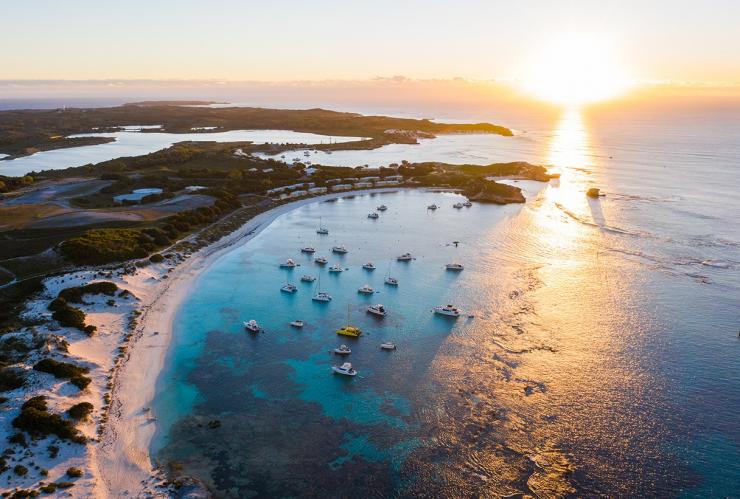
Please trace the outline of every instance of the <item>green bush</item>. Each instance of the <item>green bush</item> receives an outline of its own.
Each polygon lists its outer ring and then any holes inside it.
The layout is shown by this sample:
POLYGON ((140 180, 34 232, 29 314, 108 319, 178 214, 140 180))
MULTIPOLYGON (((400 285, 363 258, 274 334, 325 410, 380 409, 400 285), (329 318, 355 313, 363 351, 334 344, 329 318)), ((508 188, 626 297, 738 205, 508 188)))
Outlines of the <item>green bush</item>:
POLYGON ((20 445, 24 447, 27 447, 27 442, 24 434, 19 432, 9 437, 8 440, 11 443, 20 445))
POLYGON ((81 376, 75 376, 70 379, 70 382, 76 386, 81 390, 83 390, 90 384, 92 380, 88 377, 80 375, 81 376))
POLYGON ((13 469, 14 473, 19 476, 24 476, 28 473, 28 469, 24 466, 20 464, 17 464, 13 469))
POLYGON ((33 368, 34 370, 51 374, 58 378, 68 378, 72 384, 76 386, 81 390, 85 389, 90 384, 91 379, 83 375, 89 372, 88 368, 82 367, 69 363, 57 361, 50 358, 46 358, 36 363, 33 368))
POLYGON ((53 312, 52 317, 63 326, 68 327, 73 327, 84 331, 85 323, 85 313, 81 310, 75 307, 66 305, 61 308, 53 312))
POLYGON ((66 420, 59 415, 48 412, 45 397, 39 396, 31 399, 22 405, 20 414, 12 421, 13 427, 28 433, 33 437, 41 438, 53 434, 64 440, 69 440, 76 443, 83 443, 87 440, 73 425, 70 421, 66 420))
POLYGON ((93 336, 97 330, 97 327, 93 325, 87 325, 83 328, 83 332, 89 336, 93 336))
POLYGON ((28 400, 22 405, 21 410, 32 408, 36 409, 40 411, 46 411, 48 408, 45 396, 35 396, 28 400))
POLYGON ((152 263, 159 263, 163 261, 165 259, 164 258, 161 254, 157 253, 152 255, 151 255, 149 259, 152 263))
POLYGON ((72 478, 78 478, 82 476, 83 476, 83 471, 79 468, 75 467, 71 467, 67 469, 66 474, 68 476, 72 478))
POLYGON ((82 420, 86 418, 90 414, 91 414, 94 408, 92 404, 88 402, 82 402, 72 406, 67 410, 67 414, 72 418, 76 420, 82 420))
POLYGON ((74 484, 73 482, 69 482, 63 481, 65 482, 57 482, 56 485, 59 488, 63 489, 70 488, 74 486, 74 484))
POLYGON ((51 483, 44 485, 39 488, 40 491, 45 494, 49 494, 54 493, 57 489, 57 484, 55 483, 51 483))
POLYGON ((25 385, 26 377, 24 370, 16 368, 6 368, 0 370, 0 391, 12 391, 25 385))
POLYGON ((60 297, 58 297, 53 300, 52 300, 48 306, 48 309, 52 311, 57 311, 62 309, 66 307, 67 306, 67 302, 64 298, 60 297))

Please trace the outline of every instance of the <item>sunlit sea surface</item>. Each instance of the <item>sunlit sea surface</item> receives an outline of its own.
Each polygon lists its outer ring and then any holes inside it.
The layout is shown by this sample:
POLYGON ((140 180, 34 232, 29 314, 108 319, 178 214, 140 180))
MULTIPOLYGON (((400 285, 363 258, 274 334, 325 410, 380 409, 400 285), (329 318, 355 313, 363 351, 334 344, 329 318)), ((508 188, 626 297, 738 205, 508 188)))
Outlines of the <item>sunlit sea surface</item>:
POLYGON ((454 136, 388 153, 382 150, 331 156, 370 165, 378 158, 482 163, 518 159, 545 163, 563 175, 550 183, 524 182, 526 205, 480 205, 456 211, 459 194, 409 191, 310 204, 283 215, 251 241, 224 255, 197 281, 178 315, 167 365, 160 378, 154 409, 160 421, 154 447, 156 459, 203 480, 220 497, 524 497, 734 497, 740 489, 740 185, 740 123, 734 113, 585 116, 571 110, 555 122, 521 123, 518 137, 454 136), (350 360, 360 373, 353 380, 332 375, 329 367, 342 361, 328 352, 343 342, 352 346, 350 360), (348 270, 332 276, 298 249, 308 244, 348 270), (310 301, 317 285, 298 282, 303 273, 321 276, 321 288, 335 298, 326 305, 310 301), (456 320, 435 317, 429 309, 447 302, 465 309, 466 315, 456 320), (359 340, 338 337, 333 331, 349 321, 366 332, 359 340), (371 303, 384 303, 390 315, 378 321, 363 311, 371 303), (246 319, 257 319, 266 332, 252 337, 240 325, 246 319), (592 201, 583 194, 591 186, 600 187, 607 196, 592 201), (381 202, 389 207, 376 221, 365 217, 381 202), (278 264, 290 256, 302 265, 294 270, 279 269, 278 264), (455 261, 466 264, 463 273, 446 272, 443 265, 455 261), (294 296, 279 292, 286 279, 300 288, 294 296), (397 290, 382 284, 388 271, 401 281, 397 290), (401 264, 393 257, 408 250, 417 259, 401 264), (364 282, 376 288, 370 298, 356 293, 364 282), (329 253, 334 244, 347 244, 346 257, 329 253), (380 342, 395 341, 397 351, 380 352, 380 342), (327 237, 315 234, 320 220, 331 230, 327 237), (294 318, 307 321, 302 331, 287 326, 294 318), (373 273, 360 268, 369 259, 378 267, 373 273), (435 213, 426 209, 431 202, 441 206, 435 213))

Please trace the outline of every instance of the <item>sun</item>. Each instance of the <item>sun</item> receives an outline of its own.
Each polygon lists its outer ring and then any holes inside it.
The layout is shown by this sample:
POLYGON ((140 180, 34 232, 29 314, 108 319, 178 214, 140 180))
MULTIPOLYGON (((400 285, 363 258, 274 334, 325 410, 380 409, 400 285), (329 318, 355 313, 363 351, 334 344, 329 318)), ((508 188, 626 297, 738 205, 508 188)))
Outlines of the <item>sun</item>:
POLYGON ((546 41, 544 46, 527 62, 522 72, 522 84, 525 92, 539 99, 565 106, 574 106, 603 101, 617 96, 625 92, 629 86, 629 78, 626 70, 621 64, 614 48, 598 37, 582 35, 569 35, 546 41))

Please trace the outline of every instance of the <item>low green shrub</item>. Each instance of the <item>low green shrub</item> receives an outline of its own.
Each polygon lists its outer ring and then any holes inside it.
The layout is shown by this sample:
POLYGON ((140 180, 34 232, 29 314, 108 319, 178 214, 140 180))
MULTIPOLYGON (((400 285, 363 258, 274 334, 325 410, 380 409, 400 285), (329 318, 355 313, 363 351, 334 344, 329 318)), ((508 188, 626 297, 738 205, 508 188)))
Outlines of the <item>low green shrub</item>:
POLYGON ((17 464, 13 469, 14 473, 19 476, 25 476, 28 472, 28 468, 20 464, 17 464))
POLYGON ((83 298, 85 294, 104 294, 110 296, 114 296, 119 287, 114 283, 109 281, 93 282, 86 285, 67 288, 60 291, 58 297, 63 299, 70 303, 84 303, 83 298))
POLYGON ((84 312, 78 308, 67 305, 64 306, 55 311, 52 315, 53 319, 60 323, 62 326, 69 327, 73 327, 84 331, 86 317, 84 312))
POLYGON ((26 381, 25 371, 17 368, 7 368, 3 369, 0 369, 0 391, 10 391, 24 386, 26 381))
POLYGON ((88 402, 82 402, 72 406, 67 410, 67 414, 72 418, 76 420, 81 420, 86 419, 88 415, 92 413, 94 408, 92 404, 88 402))
POLYGON ((67 469, 66 474, 68 477, 73 478, 78 478, 82 476, 83 476, 83 471, 79 468, 75 467, 71 467, 67 469))
POLYGON ((69 440, 76 443, 83 443, 87 440, 74 426, 70 421, 66 420, 59 415, 48 412, 45 397, 39 396, 28 400, 22 407, 20 413, 12 422, 13 427, 26 432, 35 438, 41 438, 53 434, 64 440, 69 440))

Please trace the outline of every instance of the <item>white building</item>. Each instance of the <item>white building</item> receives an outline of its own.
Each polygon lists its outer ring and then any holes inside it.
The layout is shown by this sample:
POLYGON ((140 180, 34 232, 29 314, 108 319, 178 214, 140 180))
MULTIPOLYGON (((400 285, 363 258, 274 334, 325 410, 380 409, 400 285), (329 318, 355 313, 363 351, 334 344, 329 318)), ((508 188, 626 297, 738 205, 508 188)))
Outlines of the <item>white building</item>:
POLYGON ((305 190, 298 190, 291 192, 289 196, 291 198, 295 198, 305 196, 308 192, 305 190))
POLYGON ((351 190, 352 188, 352 184, 336 184, 338 185, 334 185, 331 189, 333 191, 344 191, 351 190))
POLYGON ((399 185, 400 182, 396 180, 383 180, 385 181, 379 181, 374 183, 375 187, 381 187, 386 186, 399 185))
POLYGON ((312 195, 323 194, 327 192, 329 190, 325 187, 315 187, 308 189, 308 193, 312 195))
POLYGON ((381 180, 381 177, 377 176, 371 176, 367 177, 362 177, 361 180, 365 182, 373 182, 381 180))
POLYGON ((392 181, 394 180, 399 181, 399 182, 403 180, 403 176, 401 175, 395 175, 391 176, 388 176, 384 177, 384 180, 388 180, 392 181))
POLYGON ((354 188, 357 189, 369 188, 373 186, 372 182, 357 182, 355 183, 354 184, 354 188))

